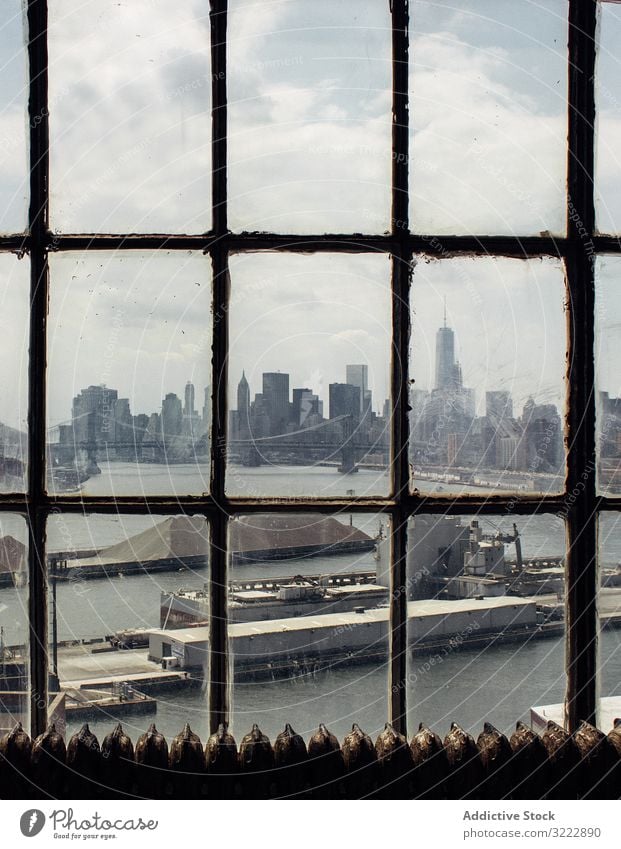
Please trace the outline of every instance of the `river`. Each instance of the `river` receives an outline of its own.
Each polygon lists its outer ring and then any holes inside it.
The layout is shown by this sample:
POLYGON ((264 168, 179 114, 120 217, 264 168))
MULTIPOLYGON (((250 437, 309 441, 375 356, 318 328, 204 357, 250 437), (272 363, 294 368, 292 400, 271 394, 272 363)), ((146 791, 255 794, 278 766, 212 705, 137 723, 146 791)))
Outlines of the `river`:
MULTIPOLYGON (((408 717, 410 732, 423 720, 443 735, 455 720, 477 735, 486 719, 510 734, 518 717, 527 720, 530 706, 560 702, 564 692, 564 640, 560 637, 523 643, 410 657, 407 688, 408 717)), ((308 734, 322 721, 340 736, 348 732, 354 720, 372 735, 379 732, 387 716, 388 665, 379 663, 331 669, 295 679, 236 683, 232 695, 234 732, 239 739, 255 721, 273 738, 288 720, 299 733, 308 734)), ((102 636, 125 627, 159 627, 160 591, 203 586, 208 580, 208 568, 192 571, 88 581, 76 584, 58 584, 58 639, 85 639, 102 636)), ((78 517, 65 515, 53 517, 48 528, 48 550, 95 547, 119 541, 161 521, 161 517, 105 516, 78 517)), ((501 515, 480 518, 485 532, 510 531, 514 520, 519 528, 525 556, 564 554, 565 545, 562 521, 551 515, 527 517, 501 515)), ((236 566, 233 575, 243 578, 375 569, 372 553, 236 566)), ((179 731, 187 718, 203 740, 208 728, 204 694, 198 690, 162 695, 158 701, 156 724, 169 738, 179 731)), ((0 619, 6 644, 21 642, 27 632, 26 590, 0 589, 0 619)), ((301 469, 262 469, 249 472, 249 495, 252 484, 264 494, 300 494, 309 479, 301 469)), ((605 631, 599 645, 603 664, 601 695, 621 695, 621 631, 605 631)), ((345 478, 333 469, 315 469, 323 492, 345 495, 348 488, 361 495, 376 479, 375 473, 366 470, 345 478)), ((135 484, 135 466, 115 463, 93 481, 88 494, 104 493, 113 481, 116 494, 131 491, 135 484)), ((194 467, 148 467, 144 473, 149 493, 163 488, 174 468, 175 481, 201 480, 194 467)), ((601 563, 615 566, 621 559, 621 539, 611 520, 602 527, 603 546, 601 563)), ((379 525, 379 516, 340 514, 339 519, 375 534, 379 525)), ((23 538, 25 530, 18 517, 4 516, 1 531, 23 538)), ((134 738, 145 729, 146 717, 136 717, 123 723, 134 738)), ((112 728, 110 719, 90 723, 96 734, 102 735, 112 728)))

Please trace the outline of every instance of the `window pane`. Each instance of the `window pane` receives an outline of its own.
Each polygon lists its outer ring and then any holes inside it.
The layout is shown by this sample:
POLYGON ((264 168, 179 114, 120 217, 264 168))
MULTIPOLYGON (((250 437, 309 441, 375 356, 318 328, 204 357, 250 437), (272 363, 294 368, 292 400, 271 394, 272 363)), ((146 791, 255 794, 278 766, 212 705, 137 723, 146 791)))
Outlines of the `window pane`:
POLYGON ((18 515, 3 513, 0 522, 0 662, 1 666, 0 683, 0 736, 13 728, 18 721, 28 729, 30 693, 29 670, 28 584, 28 540, 26 522, 18 515))
POLYGON ((619 381, 618 362, 621 345, 621 259, 610 256, 598 258, 596 265, 596 347, 595 356, 597 399, 597 419, 598 491, 612 497, 621 494, 621 471, 619 467, 621 455, 621 386, 619 381))
POLYGON ((498 258, 435 260, 422 256, 415 267, 412 291, 412 317, 410 447, 414 486, 421 491, 444 494, 513 492, 528 495, 561 491, 564 484, 563 422, 565 402, 566 332, 564 275, 560 261, 550 259, 526 261, 498 258))
POLYGON ((600 7, 600 17, 596 80, 596 130, 596 148, 595 195, 597 229, 604 233, 618 233, 621 229, 621 159, 619 153, 621 142, 621 95, 619 45, 621 41, 621 11, 618 5, 611 2, 601 2, 600 7))
POLYGON ((383 540, 382 555, 387 563, 390 556, 387 526, 381 516, 355 514, 326 516, 311 513, 291 515, 262 514, 235 518, 228 527, 231 553, 229 607, 229 643, 233 672, 233 722, 236 734, 245 734, 255 721, 272 740, 288 722, 307 739, 321 721, 340 738, 350 731, 354 720, 372 737, 382 729, 387 717, 388 586, 376 584, 378 564, 373 555, 381 532, 383 540))
POLYGON ((69 232, 202 232, 209 229, 211 220, 211 84, 208 6, 200 0, 178 4, 172 16, 168 0, 138 0, 123 4, 106 0, 60 0, 50 5, 49 49, 50 53, 51 211, 53 229, 69 232))
POLYGON ((182 586, 200 591, 206 597, 208 577, 208 524, 203 516, 74 516, 57 514, 48 521, 47 555, 49 572, 51 673, 58 676, 69 736, 87 720, 98 739, 110 732, 117 717, 133 740, 145 730, 146 715, 151 715, 161 733, 170 738, 178 733, 183 723, 199 716, 203 733, 208 725, 206 697, 200 686, 204 677, 202 666, 188 677, 186 663, 171 650, 171 643, 160 636, 168 614, 167 598, 182 586), (76 689, 87 701, 76 699, 76 689))
POLYGON ((51 258, 48 419, 50 431, 48 487, 55 492, 80 492, 87 495, 200 494, 209 487, 211 296, 209 261, 199 253, 121 252, 113 254, 97 251, 86 254, 58 254, 51 258))
POLYGON ((235 230, 294 232, 381 232, 389 228, 391 168, 391 23, 388 3, 316 0, 312 3, 273 2, 269 4, 235 0, 229 4, 228 82, 229 158, 229 225, 235 230))
POLYGON ((617 512, 611 513, 600 513, 598 527, 599 585, 598 609, 600 626, 599 643, 599 686, 598 727, 607 733, 613 726, 614 720, 619 716, 621 703, 621 633, 618 626, 621 621, 621 514, 617 512))
POLYGON ((27 373, 29 336, 29 261, 25 259, 18 261, 13 254, 0 254, 0 329, 3 347, 3 366, 0 372, 0 492, 23 492, 27 485, 27 445, 28 377, 27 373))
POLYGON ((229 396, 232 409, 229 421, 229 465, 226 491, 237 496, 331 496, 387 494, 389 487, 389 371, 391 338, 389 260, 382 256, 244 254, 231 259, 229 396))
POLYGON ((29 164, 28 160, 29 146, 27 109, 28 87, 28 72, 23 4, 20 0, 6 0, 3 4, 3 19, 0 37, 0 232, 10 233, 24 231, 27 226, 29 189, 29 164))
POLYGON ((567 119, 567 27, 568 3, 564 0, 542 0, 517 3, 507 0, 458 0, 453 2, 416 0, 410 4, 413 18, 411 55, 411 226, 416 232, 435 233, 538 234, 542 231, 564 232, 567 119))
POLYGON ((563 605, 565 540, 563 522, 551 514, 529 517, 504 515, 492 516, 415 516, 408 528, 408 622, 409 638, 408 703, 410 729, 421 721, 433 727, 442 736, 456 720, 467 730, 477 735, 486 720, 505 733, 512 733, 519 718, 539 729, 550 717, 562 723, 562 703, 565 694, 563 605))

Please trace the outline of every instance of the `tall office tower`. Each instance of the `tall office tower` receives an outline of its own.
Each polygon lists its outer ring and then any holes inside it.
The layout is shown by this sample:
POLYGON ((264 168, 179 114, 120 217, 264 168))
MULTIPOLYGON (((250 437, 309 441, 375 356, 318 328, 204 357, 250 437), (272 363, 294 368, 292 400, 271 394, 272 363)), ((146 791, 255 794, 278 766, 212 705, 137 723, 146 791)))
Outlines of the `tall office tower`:
POLYGON ((439 328, 436 335, 436 354, 435 389, 442 389, 455 388, 455 383, 456 373, 454 333, 445 323, 443 327, 439 328))
POLYGON ((360 414, 363 414, 371 405, 371 393, 368 389, 368 366, 361 364, 351 364, 346 366, 346 384, 357 386, 360 391, 360 414))
POLYGON ((115 442, 127 445, 132 445, 134 440, 133 433, 133 420, 128 399, 116 399, 114 406, 115 430, 115 442))
POLYGON ((526 442, 526 462, 533 471, 540 471, 559 470, 563 460, 563 436, 561 419, 555 404, 536 404, 531 396, 524 404, 521 421, 526 442))
POLYGON ((115 438, 115 407, 119 391, 107 388, 104 384, 100 386, 92 385, 82 390, 73 400, 72 411, 72 425, 75 443, 82 443, 91 442, 96 444, 114 442, 115 438))
POLYGON ((193 384, 189 380, 185 387, 185 401, 183 411, 184 416, 193 416, 195 413, 194 405, 195 403, 195 388, 193 384))
POLYGON ((263 399, 266 405, 270 421, 270 429, 271 435, 285 434, 290 415, 289 398, 289 374, 276 372, 263 374, 263 399))
POLYGON ((312 399, 315 397, 310 388, 293 388, 292 393, 293 399, 292 403, 291 420, 296 427, 301 425, 312 411, 312 399))
POLYGON ((247 420, 250 408, 250 390, 249 385, 245 377, 245 373, 243 370, 242 376, 238 384, 237 391, 237 408, 238 414, 247 420))
POLYGON ((329 384, 329 415, 331 419, 344 415, 351 416, 358 421, 360 417, 360 387, 349 384, 336 383, 334 384, 329 384))
POLYGON ((513 405, 511 396, 508 391, 500 390, 486 391, 486 416, 495 419, 499 421, 513 418, 513 405))
POLYGON ((162 434, 164 439, 181 434, 182 428, 183 413, 181 401, 175 393, 168 393, 162 401, 161 424, 162 434))

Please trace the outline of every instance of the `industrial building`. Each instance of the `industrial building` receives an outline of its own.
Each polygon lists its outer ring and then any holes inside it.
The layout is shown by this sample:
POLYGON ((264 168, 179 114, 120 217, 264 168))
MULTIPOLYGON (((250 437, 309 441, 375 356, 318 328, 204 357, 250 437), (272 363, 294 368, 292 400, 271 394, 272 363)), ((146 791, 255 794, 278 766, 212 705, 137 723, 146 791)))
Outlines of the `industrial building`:
MULTIPOLYGON (((230 652, 238 672, 252 674, 267 668, 274 670, 294 670, 302 664, 343 659, 363 661, 387 653, 389 630, 389 607, 366 609, 360 607, 351 612, 230 624, 228 630, 230 652)), ((492 599, 428 600, 408 602, 408 630, 411 649, 447 647, 457 639, 459 643, 499 636, 505 639, 527 637, 537 628, 536 603, 531 601, 505 597, 492 599)), ((184 669, 203 669, 208 656, 209 627, 170 630, 153 630, 149 636, 149 660, 184 669)))

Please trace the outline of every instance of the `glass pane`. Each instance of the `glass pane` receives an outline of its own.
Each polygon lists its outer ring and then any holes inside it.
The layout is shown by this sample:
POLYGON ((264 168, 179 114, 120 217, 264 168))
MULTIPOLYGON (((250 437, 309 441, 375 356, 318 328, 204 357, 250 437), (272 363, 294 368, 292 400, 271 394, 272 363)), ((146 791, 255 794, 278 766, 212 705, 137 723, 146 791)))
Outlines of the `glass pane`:
POLYGON ((389 260, 382 256, 244 254, 231 259, 231 281, 229 387, 230 400, 228 493, 240 496, 331 496, 387 494, 389 487, 389 376, 391 329, 389 260))
POLYGON ((107 515, 76 516, 56 514, 48 520, 48 534, 50 673, 60 698, 58 723, 65 719, 68 737, 86 721, 100 741, 119 720, 134 742, 152 720, 161 732, 170 740, 188 720, 198 733, 205 733, 208 726, 206 696, 201 685, 205 677, 202 664, 188 677, 186 666, 161 635, 166 633, 169 595, 182 587, 198 591, 201 597, 207 597, 209 528, 203 516, 107 515))
POLYGON ((8 233, 24 231, 27 226, 29 194, 29 147, 27 110, 28 88, 28 71, 25 30, 24 5, 20 0, 4 0, 3 5, 3 18, 0 39, 0 232, 8 233))
POLYGON ((621 96, 619 44, 621 40, 621 8, 612 2, 601 2, 596 77, 596 145, 595 196, 597 229, 604 233, 618 233, 621 229, 621 158, 619 152, 621 144, 621 96))
POLYGON ((132 252, 107 253, 95 251, 84 254, 58 254, 51 257, 48 420, 49 426, 49 457, 48 486, 51 491, 100 495, 200 494, 209 488, 209 467, 211 306, 210 268, 208 259, 198 253, 132 252))
POLYGON ((297 733, 308 738, 321 721, 341 739, 356 721, 373 738, 383 727, 387 717, 388 633, 388 585, 377 585, 376 576, 379 566, 374 554, 381 537, 385 568, 390 559, 389 532, 381 516, 354 514, 328 516, 309 513, 292 515, 265 514, 239 517, 230 522, 229 541, 231 552, 229 603, 229 645, 234 673, 232 718, 235 732, 241 736, 256 722, 272 740, 289 721, 297 733))
POLYGON ((13 254, 0 254, 0 331, 2 335, 3 362, 0 374, 0 492, 22 492, 26 489, 27 457, 28 365, 29 330, 29 261, 25 259, 18 261, 13 254))
POLYGON ((476 737, 487 720, 504 733, 513 733, 518 718, 540 730, 551 717, 562 724, 562 703, 565 695, 563 602, 565 538, 563 521, 551 514, 529 517, 504 515, 492 516, 465 516, 419 515, 409 522, 408 535, 408 599, 409 659, 407 700, 410 729, 423 722, 443 736, 455 720, 476 737))
POLYGON ((29 669, 28 560, 28 537, 26 522, 18 515, 3 513, 0 517, 0 737, 18 722, 28 729, 30 694, 29 669))
POLYGON ((598 525, 598 543, 600 588, 598 600, 598 610, 600 626, 599 645, 599 685, 598 728, 607 733, 613 726, 614 720, 621 714, 621 633, 618 628, 621 621, 621 514, 617 512, 600 513, 598 525))
POLYGON ((131 4, 97 0, 58 0, 50 5, 49 49, 50 55, 51 215, 53 229, 68 232, 202 232, 209 229, 211 220, 211 84, 208 5, 200 0, 178 4, 172 16, 169 0, 135 0, 131 4))
POLYGON ((412 315, 410 449, 414 486, 422 492, 440 494, 513 492, 523 495, 560 492, 564 484, 563 424, 565 404, 566 332, 564 275, 560 261, 549 259, 525 261, 501 258, 435 260, 419 258, 412 281, 412 315))
POLYGON ((267 4, 250 0, 235 0, 229 3, 228 81, 229 223, 232 229, 303 233, 340 232, 382 232, 389 228, 391 169, 391 21, 388 3, 317 0, 311 3, 274 2, 267 4))
POLYGON ((618 360, 621 344, 621 259, 616 257, 599 257, 596 263, 596 344, 595 357, 597 400, 597 449, 598 465, 597 474, 598 492, 610 496, 621 495, 621 385, 619 381, 618 360))
POLYGON ((565 231, 567 110, 567 0, 525 0, 519 4, 509 0, 415 0, 410 4, 413 17, 410 78, 411 96, 411 229, 424 233, 538 234, 544 231, 561 233, 565 231))

